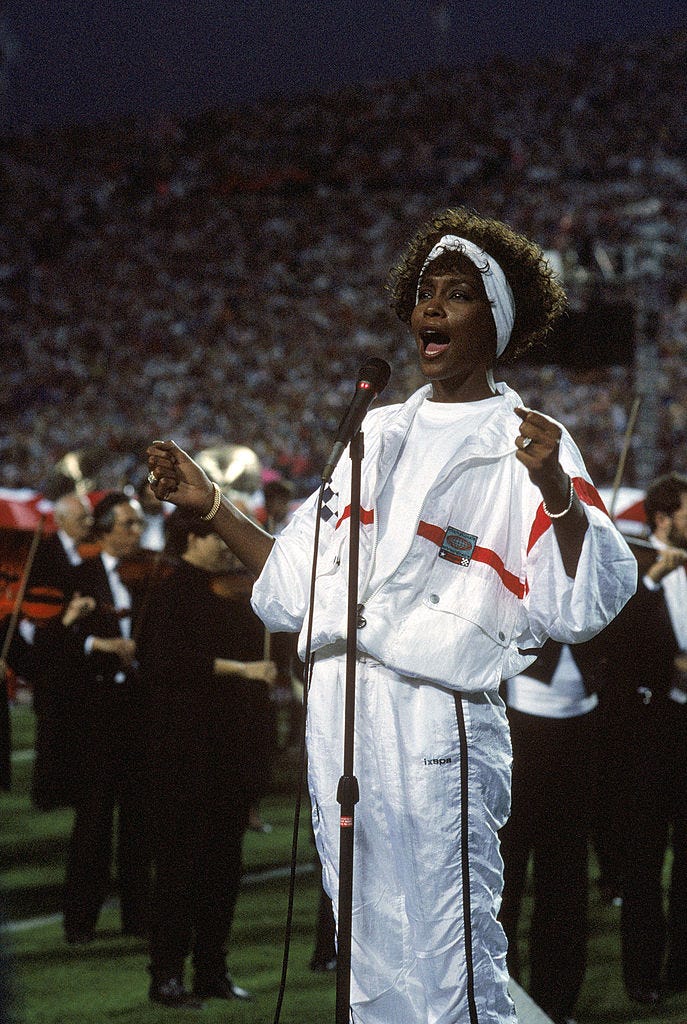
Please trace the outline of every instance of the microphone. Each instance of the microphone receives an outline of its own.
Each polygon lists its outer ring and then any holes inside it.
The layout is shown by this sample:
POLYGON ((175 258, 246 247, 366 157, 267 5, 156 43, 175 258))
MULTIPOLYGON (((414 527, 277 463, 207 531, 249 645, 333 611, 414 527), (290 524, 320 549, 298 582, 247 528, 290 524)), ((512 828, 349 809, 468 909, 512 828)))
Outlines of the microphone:
POLYGON ((358 432, 371 403, 386 388, 391 372, 391 367, 386 360, 376 357, 369 357, 359 371, 355 394, 339 426, 334 445, 321 477, 322 481, 328 482, 344 450, 358 432))

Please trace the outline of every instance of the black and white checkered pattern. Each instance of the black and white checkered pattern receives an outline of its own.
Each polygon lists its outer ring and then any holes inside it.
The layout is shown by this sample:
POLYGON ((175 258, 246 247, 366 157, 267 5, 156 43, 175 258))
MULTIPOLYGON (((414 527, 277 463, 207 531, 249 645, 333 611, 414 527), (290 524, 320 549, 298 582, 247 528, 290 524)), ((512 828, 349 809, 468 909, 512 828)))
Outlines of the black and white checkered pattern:
POLYGON ((338 502, 339 497, 338 493, 333 491, 330 485, 327 485, 323 493, 322 497, 321 518, 323 522, 328 523, 333 527, 339 519, 338 502))

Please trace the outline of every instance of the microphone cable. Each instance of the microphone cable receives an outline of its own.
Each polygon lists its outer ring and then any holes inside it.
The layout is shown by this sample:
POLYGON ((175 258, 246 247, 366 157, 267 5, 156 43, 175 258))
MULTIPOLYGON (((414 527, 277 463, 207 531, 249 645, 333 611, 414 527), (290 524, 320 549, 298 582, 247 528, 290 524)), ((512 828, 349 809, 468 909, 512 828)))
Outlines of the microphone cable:
POLYGON ((315 588, 321 517, 324 491, 328 481, 322 480, 319 491, 317 502, 308 612, 308 622, 306 644, 301 726, 300 731, 298 780, 292 837, 289 889, 281 976, 275 1013, 272 1024, 279 1024, 282 1007, 286 989, 286 982, 293 922, 299 829, 303 790, 305 781, 306 749, 305 740, 307 716, 307 702, 313 669, 312 638, 315 588))
POLYGON ((387 385, 392 369, 386 360, 373 356, 367 358, 359 372, 355 395, 338 427, 337 438, 322 476, 317 502, 308 612, 308 622, 306 638, 302 720, 300 737, 298 785, 293 828, 288 902, 281 979, 273 1024, 279 1024, 285 989, 293 921, 299 826, 305 776, 306 754, 305 742, 308 693, 311 683, 313 669, 312 638, 316 576, 322 507, 325 491, 334 469, 347 445, 360 428, 365 415, 371 403, 387 385))

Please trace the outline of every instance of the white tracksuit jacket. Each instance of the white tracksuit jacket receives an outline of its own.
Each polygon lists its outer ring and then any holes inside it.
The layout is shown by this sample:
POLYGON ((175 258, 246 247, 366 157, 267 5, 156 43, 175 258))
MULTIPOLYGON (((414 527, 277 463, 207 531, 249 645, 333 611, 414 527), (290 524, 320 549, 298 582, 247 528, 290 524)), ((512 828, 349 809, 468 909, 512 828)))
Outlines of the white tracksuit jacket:
MULTIPOLYGON (((548 635, 567 644, 591 638, 616 615, 636 587, 636 562, 605 512, 574 443, 564 427, 559 458, 585 507, 589 523, 575 580, 566 577, 552 525, 542 508, 541 495, 515 454, 520 396, 501 383, 493 414, 443 468, 426 494, 409 550, 398 552, 398 568, 374 594, 367 594, 376 545, 375 501, 390 475, 418 405, 432 393, 426 385, 401 405, 374 410, 365 417, 361 491, 359 597, 363 625, 358 630, 355 767, 362 791, 355 818, 354 898, 351 985, 352 1020, 366 1024, 513 1024, 513 1008, 506 991, 505 940, 496 919, 502 882, 497 833, 508 814, 510 754, 507 722, 498 691, 501 680, 525 670, 548 635)), ((351 462, 345 454, 333 474, 322 516, 312 642, 316 657, 308 708, 309 774, 315 831, 327 888, 336 906, 340 808, 335 797, 341 769, 347 604, 351 462)), ((304 650, 317 499, 316 493, 303 504, 277 540, 253 591, 253 607, 270 631, 301 631, 300 652, 304 650)))

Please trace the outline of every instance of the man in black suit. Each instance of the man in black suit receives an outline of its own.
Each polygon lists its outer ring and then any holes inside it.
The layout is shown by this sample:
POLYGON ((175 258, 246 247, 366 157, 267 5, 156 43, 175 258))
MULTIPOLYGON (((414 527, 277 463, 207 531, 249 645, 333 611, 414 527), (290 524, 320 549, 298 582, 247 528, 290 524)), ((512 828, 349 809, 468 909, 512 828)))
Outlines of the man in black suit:
POLYGON ((120 560, 137 553, 144 524, 140 503, 120 491, 107 494, 94 509, 94 535, 101 547, 101 554, 72 569, 71 589, 96 599, 95 609, 64 633, 63 648, 80 680, 83 703, 83 727, 84 773, 69 847, 64 898, 64 929, 68 943, 90 942, 109 886, 114 810, 118 808, 117 865, 123 934, 143 935, 147 928, 150 859, 147 832, 147 699, 137 668, 133 628, 138 602, 123 583, 118 568, 120 560))
MULTIPOLYGON (((33 708, 36 715, 36 752, 32 780, 32 800, 37 807, 47 810, 71 801, 76 759, 74 719, 65 697, 61 668, 52 658, 45 659, 39 630, 32 619, 20 618, 10 644, 5 664, 0 664, 0 682, 2 686, 2 700, 0 707, 0 787, 10 789, 10 735, 8 701, 5 682, 7 667, 11 668, 31 684, 33 692, 33 708)), ((72 567, 82 561, 78 548, 89 534, 93 520, 91 506, 85 496, 72 493, 61 496, 55 503, 53 513, 58 530, 40 538, 31 569, 28 586, 50 587, 64 593, 72 567)))
POLYGON ((617 763, 605 767, 624 781, 624 813, 615 820, 624 820, 621 924, 623 977, 628 995, 637 1002, 654 1006, 661 1001, 663 987, 670 991, 687 991, 687 675, 680 671, 687 645, 687 476, 674 473, 655 480, 647 490, 645 509, 651 532, 649 547, 634 549, 640 563, 638 591, 613 623, 602 633, 610 694, 624 697, 617 708, 623 739, 617 763), (673 859, 666 915, 662 879, 667 849, 672 845, 673 859))
MULTIPOLYGON (((31 794, 33 803, 38 809, 47 810, 74 803, 82 774, 79 718, 80 702, 67 666, 62 659, 55 659, 50 629, 45 635, 29 621, 20 623, 20 631, 33 650, 35 670, 31 677, 33 685, 33 709, 36 716, 36 754, 32 776, 31 794)), ((86 496, 70 493, 57 498, 53 512, 58 531, 41 538, 31 572, 31 584, 53 588, 64 593, 69 589, 72 570, 83 561, 79 548, 88 537, 93 523, 92 508, 86 496)))

